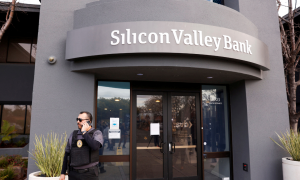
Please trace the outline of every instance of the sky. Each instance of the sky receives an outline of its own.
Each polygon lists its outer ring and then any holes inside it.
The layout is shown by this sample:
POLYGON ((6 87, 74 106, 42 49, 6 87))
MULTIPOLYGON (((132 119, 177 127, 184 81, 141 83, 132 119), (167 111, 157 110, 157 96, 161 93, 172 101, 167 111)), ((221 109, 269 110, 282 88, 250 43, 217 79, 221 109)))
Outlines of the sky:
MULTIPOLYGON (((287 6, 286 8, 288 0, 281 0, 282 5, 279 12, 279 15, 282 16, 286 15, 288 11, 288 10, 287 6)), ((38 4, 38 5, 40 4, 39 0, 19 0, 17 1, 21 3, 32 4, 38 4)), ((295 7, 295 3, 296 1, 297 3, 296 6, 297 7, 299 7, 300 6, 300 2, 297 2, 297 1, 300 1, 300 0, 292 0, 293 2, 293 7, 295 7)), ((7 2, 11 2, 11 0, 0 0, 1 1, 7 2)), ((276 0, 273 1, 276 2, 276 0)))
MULTIPOLYGON (((279 15, 282 16, 286 15, 288 13, 288 9, 287 4, 288 6, 288 0, 281 0, 281 3, 282 5, 279 11, 279 15)), ((300 0, 292 0, 293 4, 293 8, 295 8, 295 4, 297 8, 298 7, 300 6, 300 0)))
MULTIPOLYGON (((35 4, 40 5, 40 4, 39 0, 17 0, 17 2, 27 4, 35 4)), ((11 2, 11 0, 0 0, 0 1, 7 2, 11 2)))

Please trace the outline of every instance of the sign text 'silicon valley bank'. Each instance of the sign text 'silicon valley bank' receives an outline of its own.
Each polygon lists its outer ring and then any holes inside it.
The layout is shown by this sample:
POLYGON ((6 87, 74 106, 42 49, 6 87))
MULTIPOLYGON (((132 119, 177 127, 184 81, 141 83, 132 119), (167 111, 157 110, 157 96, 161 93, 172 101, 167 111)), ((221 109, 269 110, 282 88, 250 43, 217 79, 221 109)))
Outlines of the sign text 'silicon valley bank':
POLYGON ((214 48, 214 51, 218 51, 221 47, 228 50, 232 50, 238 52, 246 53, 247 54, 252 55, 251 49, 251 45, 250 45, 248 40, 243 41, 245 42, 240 42, 232 39, 230 36, 224 35, 221 37, 214 37, 207 35, 203 35, 203 31, 195 30, 191 33, 185 33, 185 30, 171 29, 171 32, 160 32, 158 33, 154 32, 148 33, 144 32, 138 33, 131 33, 131 29, 126 29, 126 33, 122 33, 118 30, 113 30, 111 33, 111 45, 115 46, 120 44, 123 45, 127 44, 128 45, 140 43, 138 44, 148 44, 146 43, 154 44, 159 43, 164 44, 170 44, 172 40, 178 45, 182 43, 186 45, 205 47, 203 46, 214 48))

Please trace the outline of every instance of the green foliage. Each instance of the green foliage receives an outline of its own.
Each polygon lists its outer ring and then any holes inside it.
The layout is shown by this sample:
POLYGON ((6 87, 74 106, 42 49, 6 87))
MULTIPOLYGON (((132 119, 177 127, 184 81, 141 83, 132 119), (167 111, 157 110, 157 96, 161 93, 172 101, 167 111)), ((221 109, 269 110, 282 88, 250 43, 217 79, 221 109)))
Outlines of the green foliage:
POLYGON ((37 166, 42 172, 42 173, 46 175, 46 177, 59 177, 62 169, 63 160, 65 152, 65 148, 67 143, 67 137, 66 133, 59 137, 60 136, 55 133, 49 133, 51 134, 47 134, 47 138, 45 138, 42 134, 39 138, 36 134, 35 137, 35 149, 32 153, 28 152, 33 156, 32 158, 37 166))
POLYGON ((0 168, 6 168, 9 164, 5 157, 2 157, 0 160, 0 168))
POLYGON ((18 147, 21 147, 25 145, 26 143, 26 141, 24 137, 16 143, 17 148, 18 147))
POLYGON ((23 166, 24 168, 28 168, 28 159, 23 159, 23 166))
POLYGON ((9 141, 13 138, 17 137, 19 135, 15 134, 11 134, 13 133, 17 130, 15 130, 15 125, 11 126, 9 122, 5 120, 2 121, 1 131, 2 141, 9 141))
POLYGON ((277 143, 276 141, 271 138, 277 145, 286 151, 290 154, 294 161, 300 161, 300 132, 298 133, 294 133, 293 130, 290 130, 285 133, 281 133, 281 137, 280 135, 276 133, 281 143, 282 144, 277 143))
POLYGON ((14 179, 14 178, 16 175, 12 167, 13 166, 8 166, 8 168, 3 170, 4 171, 0 171, 0 179, 2 180, 6 179, 4 180, 10 180, 14 179))

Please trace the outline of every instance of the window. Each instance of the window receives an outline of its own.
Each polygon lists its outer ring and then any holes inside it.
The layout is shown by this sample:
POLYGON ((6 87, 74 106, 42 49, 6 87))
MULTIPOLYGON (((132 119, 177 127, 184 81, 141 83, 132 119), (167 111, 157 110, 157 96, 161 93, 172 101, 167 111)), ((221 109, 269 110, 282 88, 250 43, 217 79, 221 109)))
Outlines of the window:
POLYGON ((202 101, 203 123, 203 142, 204 148, 203 157, 205 157, 204 162, 204 176, 206 180, 221 179, 221 178, 230 177, 230 136, 228 108, 228 101, 226 87, 222 86, 202 85, 202 101))
POLYGON ((219 4, 223 4, 222 5, 224 4, 224 0, 206 0, 212 2, 219 4))
POLYGON ((2 125, 4 120, 8 121, 10 124, 15 126, 16 132, 14 133, 21 134, 30 134, 30 130, 31 114, 31 105, 1 105, 0 120, 1 118, 1 127, 2 125))
POLYGON ((129 155, 130 151, 129 152, 130 145, 129 139, 130 133, 130 82, 119 82, 99 81, 98 84, 97 107, 97 128, 103 132, 104 141, 102 151, 99 155, 129 155), (117 129, 120 130, 119 137, 110 137, 110 135, 114 135, 113 131, 117 129), (112 132, 111 134, 108 132, 112 132))
POLYGON ((4 39, 0 44, 1 51, 0 59, 0 63, 24 63, 28 64, 31 63, 35 63, 36 54, 37 46, 37 38, 27 37, 29 38, 19 37, 11 37, 9 38, 4 38, 4 39))

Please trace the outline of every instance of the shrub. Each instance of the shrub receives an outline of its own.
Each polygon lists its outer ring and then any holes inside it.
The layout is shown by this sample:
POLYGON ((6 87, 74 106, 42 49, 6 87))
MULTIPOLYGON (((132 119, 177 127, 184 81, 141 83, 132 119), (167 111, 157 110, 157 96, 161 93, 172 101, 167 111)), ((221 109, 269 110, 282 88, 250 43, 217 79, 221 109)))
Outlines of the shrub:
POLYGON ((15 175, 16 176, 14 171, 12 167, 13 166, 8 166, 8 168, 3 170, 4 171, 0 171, 0 179, 2 180, 6 179, 4 180, 10 180, 14 179, 15 175))
POLYGON ((37 166, 42 172, 42 173, 46 175, 46 177, 59 177, 62 169, 63 160, 65 152, 65 147, 67 143, 67 136, 65 132, 60 138, 58 134, 53 133, 49 133, 51 134, 47 134, 47 138, 46 139, 43 135, 39 136, 41 137, 35 136, 35 149, 32 153, 28 152, 32 155, 32 158, 37 166))
POLYGON ((28 168, 28 160, 27 159, 23 159, 23 163, 24 163, 23 167, 26 168, 28 168))
POLYGON ((18 147, 21 147, 25 145, 26 143, 26 141, 24 137, 16 143, 17 148, 18 147))
POLYGON ((9 165, 18 166, 22 166, 22 167, 24 166, 24 162, 22 158, 22 156, 18 155, 14 155, 12 156, 7 156, 6 159, 9 164, 9 165))
POLYGON ((13 138, 19 136, 16 134, 11 134, 14 133, 16 131, 15 126, 16 125, 11 126, 9 122, 5 120, 2 120, 1 133, 2 138, 1 139, 2 142, 1 143, 4 141, 9 141, 13 138))
POLYGON ((276 133, 281 143, 281 145, 271 138, 277 145, 286 151, 290 154, 294 161, 300 161, 300 132, 295 134, 293 130, 290 130, 285 133, 281 133, 281 137, 280 135, 276 133))
POLYGON ((6 160, 7 159, 3 157, 1 158, 0 159, 0 168, 6 168, 9 164, 10 163, 6 160))

